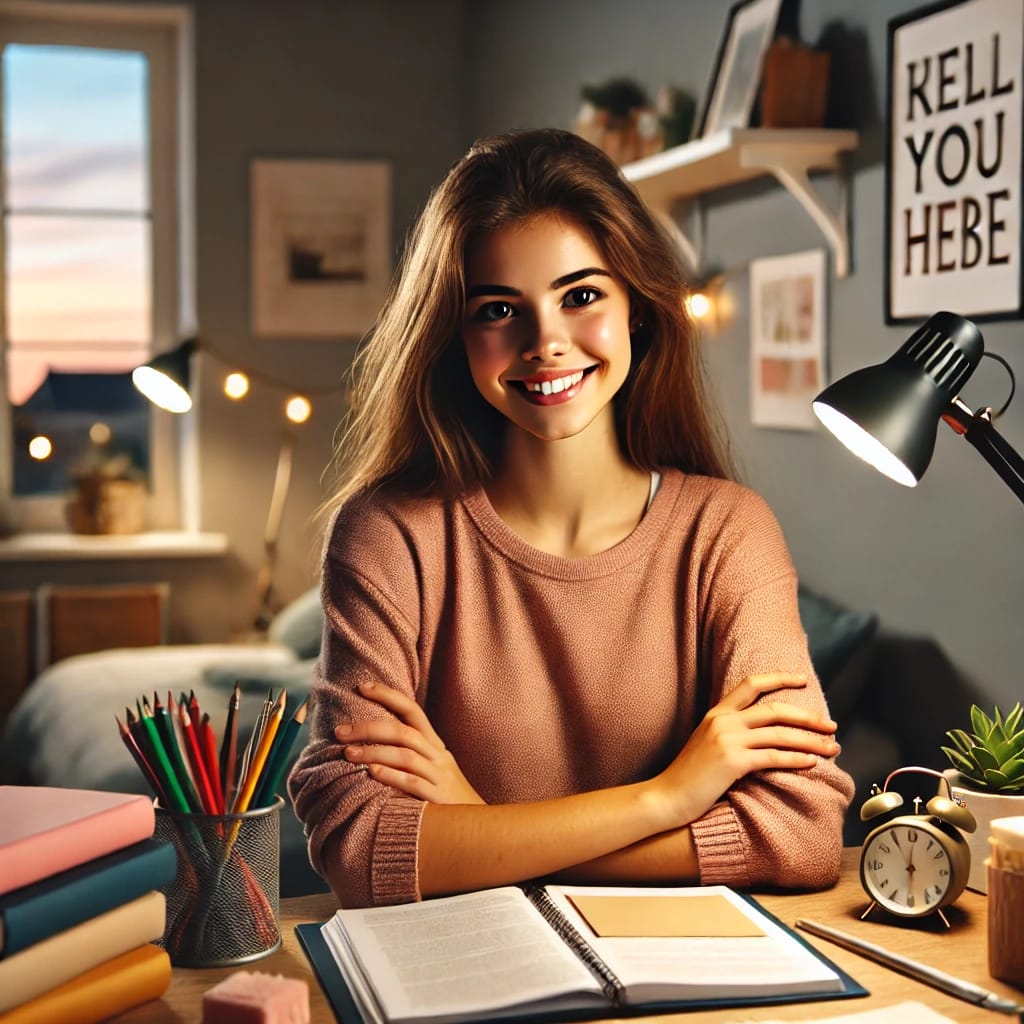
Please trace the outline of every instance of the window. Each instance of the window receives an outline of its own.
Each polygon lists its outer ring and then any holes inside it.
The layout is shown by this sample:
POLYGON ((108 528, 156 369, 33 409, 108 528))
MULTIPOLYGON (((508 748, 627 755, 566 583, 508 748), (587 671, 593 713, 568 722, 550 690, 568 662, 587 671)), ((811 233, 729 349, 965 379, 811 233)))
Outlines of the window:
POLYGON ((182 61, 187 24, 184 8, 12 3, 0 6, 0 102, 3 112, 2 155, 3 207, 0 343, 0 485, 20 530, 63 529, 63 504, 75 474, 99 469, 146 480, 149 489, 147 522, 157 528, 183 525, 179 499, 177 427, 132 388, 129 371, 154 353, 173 346, 194 319, 185 297, 185 218, 188 175, 180 167, 185 146, 182 61))

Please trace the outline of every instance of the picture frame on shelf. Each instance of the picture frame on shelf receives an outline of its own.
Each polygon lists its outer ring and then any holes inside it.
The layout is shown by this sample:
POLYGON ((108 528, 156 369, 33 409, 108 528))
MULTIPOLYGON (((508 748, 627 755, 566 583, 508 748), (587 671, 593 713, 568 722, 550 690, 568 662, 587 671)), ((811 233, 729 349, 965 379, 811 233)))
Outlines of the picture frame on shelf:
POLYGON ((750 267, 751 343, 750 347, 751 419, 755 426, 808 430, 818 429, 818 422, 812 411, 812 401, 825 385, 826 323, 826 253, 822 248, 787 255, 751 260, 750 267))
POLYGON ((885 321, 889 324, 921 322, 938 309, 950 309, 975 321, 1024 317, 1024 183, 1021 139, 1024 128, 1024 4, 1019 0, 945 0, 891 19, 888 24, 885 156, 885 321))
POLYGON ((765 56, 774 37, 783 0, 742 0, 733 4, 728 13, 725 31, 720 42, 702 111, 695 125, 694 138, 703 138, 728 128, 749 126, 761 79, 765 56))
POLYGON ((254 159, 250 166, 251 244, 251 330, 262 337, 359 338, 370 328, 385 297, 392 270, 392 170, 390 161, 334 159, 260 159, 254 159))

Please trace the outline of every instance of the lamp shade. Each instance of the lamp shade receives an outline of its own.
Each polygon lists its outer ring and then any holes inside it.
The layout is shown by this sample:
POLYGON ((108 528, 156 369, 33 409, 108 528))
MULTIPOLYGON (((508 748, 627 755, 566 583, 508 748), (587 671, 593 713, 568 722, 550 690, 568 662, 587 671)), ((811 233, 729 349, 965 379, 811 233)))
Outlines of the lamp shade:
POLYGON ((189 390, 190 384, 190 358, 198 346, 196 339, 188 339, 169 352, 160 354, 145 364, 134 369, 132 375, 133 384, 150 401, 162 408, 175 413, 183 413, 191 410, 192 402, 189 390))
POLYGON ((984 347, 981 333, 972 322, 949 312, 934 313, 887 361, 857 371, 829 385, 811 404, 823 425, 856 454, 889 477, 906 486, 915 486, 931 462, 939 422, 982 358, 984 347))

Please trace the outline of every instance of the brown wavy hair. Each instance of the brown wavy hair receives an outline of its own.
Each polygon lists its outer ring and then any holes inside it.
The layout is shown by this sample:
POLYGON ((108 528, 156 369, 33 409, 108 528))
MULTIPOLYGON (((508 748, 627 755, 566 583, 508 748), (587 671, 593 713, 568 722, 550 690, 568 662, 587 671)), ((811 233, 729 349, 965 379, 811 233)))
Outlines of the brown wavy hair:
POLYGON ((352 403, 334 458, 339 484, 321 511, 327 516, 353 494, 387 482, 412 493, 462 494, 486 481, 497 468, 506 421, 478 392, 471 378, 460 334, 465 302, 465 259, 470 246, 483 234, 542 213, 558 213, 587 230, 617 276, 628 286, 633 314, 641 323, 632 335, 633 351, 629 376, 615 398, 615 418, 622 452, 641 470, 672 468, 717 477, 732 476, 723 436, 711 412, 695 330, 683 306, 687 288, 676 248, 614 163, 598 148, 570 132, 547 129, 517 131, 481 139, 457 162, 434 191, 407 242, 401 265, 374 327, 352 364, 352 403))

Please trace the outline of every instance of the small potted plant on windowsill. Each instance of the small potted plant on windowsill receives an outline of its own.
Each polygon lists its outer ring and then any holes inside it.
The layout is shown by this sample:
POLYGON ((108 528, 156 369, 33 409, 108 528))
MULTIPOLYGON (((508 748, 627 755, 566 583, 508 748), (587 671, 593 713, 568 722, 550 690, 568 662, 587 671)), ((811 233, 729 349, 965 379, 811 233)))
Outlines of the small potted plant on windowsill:
POLYGON ((1019 702, 1004 717, 997 705, 991 717, 976 705, 971 708, 971 733, 957 728, 946 732, 953 746, 942 748, 953 767, 946 771, 955 798, 964 800, 979 824, 976 832, 965 836, 971 849, 971 868, 968 887, 983 893, 987 892, 987 871, 985 863, 988 853, 989 824, 993 819, 1024 814, 1024 709, 1019 702))

